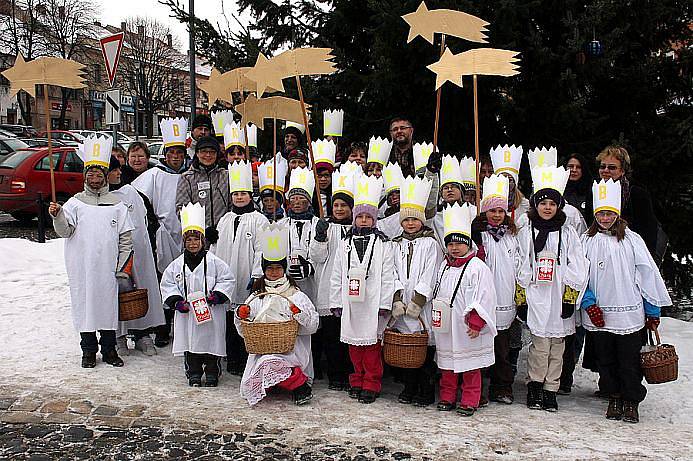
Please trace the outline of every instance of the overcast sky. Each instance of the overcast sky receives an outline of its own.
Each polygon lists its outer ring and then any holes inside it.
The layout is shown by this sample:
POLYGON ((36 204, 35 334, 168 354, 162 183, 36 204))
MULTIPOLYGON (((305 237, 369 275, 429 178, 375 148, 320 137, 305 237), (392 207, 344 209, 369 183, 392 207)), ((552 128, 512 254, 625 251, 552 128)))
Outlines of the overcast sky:
MULTIPOLYGON (((162 5, 156 0, 100 0, 101 5, 101 15, 100 19, 102 23, 117 26, 128 17, 135 16, 152 17, 169 25, 174 33, 180 39, 184 50, 188 50, 188 42, 186 26, 169 17, 170 9, 162 5)), ((223 22, 221 15, 221 0, 196 0, 195 5, 195 15, 208 20, 214 25, 218 22, 223 22)), ((228 14, 237 2, 233 0, 223 0, 228 14)), ((188 0, 181 0, 180 4, 185 4, 187 9, 188 0)))

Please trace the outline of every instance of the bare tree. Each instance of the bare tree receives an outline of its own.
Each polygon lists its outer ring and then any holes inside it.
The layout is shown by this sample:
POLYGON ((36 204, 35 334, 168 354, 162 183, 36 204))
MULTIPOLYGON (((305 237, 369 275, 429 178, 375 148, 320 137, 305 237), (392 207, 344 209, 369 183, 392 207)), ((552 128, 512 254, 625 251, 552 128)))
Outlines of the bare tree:
POLYGON ((136 17, 127 20, 126 44, 123 48, 121 61, 122 77, 130 92, 135 94, 145 113, 145 135, 150 138, 153 134, 153 116, 156 112, 170 110, 183 103, 189 83, 186 79, 187 56, 179 52, 180 44, 173 36, 169 27, 151 18, 136 17))
MULTIPOLYGON (((7 14, 0 16, 0 46, 14 57, 20 53, 24 56, 25 60, 29 61, 46 54, 46 42, 41 21, 43 10, 43 3, 39 0, 11 0, 7 14)), ((28 125, 32 125, 31 98, 26 92, 19 92, 17 98, 23 122, 28 125)))
MULTIPOLYGON (((47 51, 50 55, 66 59, 73 59, 79 61, 86 57, 86 52, 93 39, 93 24, 96 17, 96 4, 91 0, 43 0, 41 21, 45 29, 47 51)), ((70 93, 76 91, 61 87, 61 106, 59 124, 63 128, 70 93)))

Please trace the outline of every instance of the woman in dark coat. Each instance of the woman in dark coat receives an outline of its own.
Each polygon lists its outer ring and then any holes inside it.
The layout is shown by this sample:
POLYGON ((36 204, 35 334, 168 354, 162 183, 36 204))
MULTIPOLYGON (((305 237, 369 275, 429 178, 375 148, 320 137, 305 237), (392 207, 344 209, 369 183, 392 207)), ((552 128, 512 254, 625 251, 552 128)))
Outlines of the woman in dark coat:
POLYGON ((585 158, 581 154, 573 153, 565 160, 564 165, 570 172, 569 180, 566 185, 564 196, 565 200, 580 211, 589 227, 594 219, 592 211, 592 190, 593 176, 588 166, 589 164, 585 158))

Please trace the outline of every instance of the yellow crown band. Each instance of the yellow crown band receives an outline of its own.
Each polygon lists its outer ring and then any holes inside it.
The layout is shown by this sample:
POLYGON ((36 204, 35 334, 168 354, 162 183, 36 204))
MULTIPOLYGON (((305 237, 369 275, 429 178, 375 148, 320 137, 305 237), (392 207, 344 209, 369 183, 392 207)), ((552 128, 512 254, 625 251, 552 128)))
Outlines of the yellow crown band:
POLYGON ((109 163, 101 160, 92 160, 85 162, 84 166, 85 168, 89 166, 98 166, 107 168, 109 167, 109 163))
POLYGON ((401 208, 407 208, 416 210, 421 212, 425 211, 425 208, 426 207, 415 204, 404 203, 406 204, 401 204, 401 208))
POLYGON ((164 148, 174 147, 176 146, 185 147, 185 143, 183 142, 178 141, 175 141, 167 143, 164 144, 164 148))
POLYGON ((183 235, 184 234, 189 231, 197 231, 203 234, 204 236, 205 231, 202 227, 194 225, 190 225, 192 226, 188 226, 182 230, 183 235))
POLYGON ((265 186, 264 186, 259 189, 261 191, 274 189, 276 191, 280 192, 284 192, 284 188, 278 184, 275 189, 272 184, 270 184, 265 186))
POLYGON ((620 211, 614 207, 608 206, 601 206, 594 210, 594 214, 595 214, 600 211, 611 211, 617 214, 618 215, 620 215, 620 211))
POLYGON ((496 169, 494 173, 496 174, 507 171, 508 172, 516 174, 516 175, 519 174, 519 170, 509 167, 499 167, 501 168, 496 169))
POLYGON ((337 193, 341 193, 353 198, 354 195, 353 192, 346 190, 335 190, 332 192, 332 196, 336 195, 337 193))

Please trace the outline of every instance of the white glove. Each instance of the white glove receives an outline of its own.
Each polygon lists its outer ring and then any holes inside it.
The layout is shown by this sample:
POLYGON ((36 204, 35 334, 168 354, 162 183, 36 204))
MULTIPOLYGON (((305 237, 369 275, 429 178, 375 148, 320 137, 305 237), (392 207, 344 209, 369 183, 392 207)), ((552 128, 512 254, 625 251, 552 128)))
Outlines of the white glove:
POLYGON ((391 315, 395 318, 399 318, 403 316, 405 314, 406 306, 402 301, 395 301, 392 308, 391 315))
POLYGON ((412 301, 410 301, 407 306, 406 309, 406 315, 409 317, 416 319, 420 316, 422 308, 417 304, 412 301))

